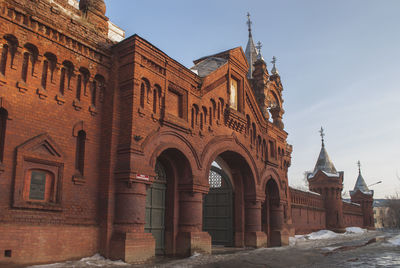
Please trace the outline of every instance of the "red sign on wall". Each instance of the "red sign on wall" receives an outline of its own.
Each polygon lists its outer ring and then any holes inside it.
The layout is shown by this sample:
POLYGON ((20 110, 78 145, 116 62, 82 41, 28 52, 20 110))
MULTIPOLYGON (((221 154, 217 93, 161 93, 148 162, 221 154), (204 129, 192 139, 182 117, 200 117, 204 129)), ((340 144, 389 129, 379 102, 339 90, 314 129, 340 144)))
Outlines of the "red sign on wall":
POLYGON ((148 176, 141 174, 136 174, 136 179, 141 180, 149 181, 149 176, 148 176))

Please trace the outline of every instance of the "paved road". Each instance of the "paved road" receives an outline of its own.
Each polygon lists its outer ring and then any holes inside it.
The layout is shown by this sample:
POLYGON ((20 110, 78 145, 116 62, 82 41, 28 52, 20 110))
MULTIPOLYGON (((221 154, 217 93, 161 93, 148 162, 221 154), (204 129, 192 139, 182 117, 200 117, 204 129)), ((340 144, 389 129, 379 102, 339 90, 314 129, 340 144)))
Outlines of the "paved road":
POLYGON ((65 268, 96 267, 131 267, 135 268, 140 267, 198 267, 217 268, 221 267, 236 268, 254 267, 279 268, 287 267, 304 268, 321 267, 326 268, 333 267, 337 268, 348 267, 360 267, 364 268, 381 267, 400 267, 400 246, 395 246, 388 243, 388 239, 400 233, 390 232, 371 231, 363 234, 341 235, 330 239, 312 240, 296 240, 296 243, 290 246, 277 248, 249 249, 221 248, 213 248, 213 255, 199 255, 184 259, 158 259, 154 263, 145 265, 130 265, 120 262, 113 262, 103 259, 99 256, 94 258, 89 258, 74 262, 73 261, 41 267, 50 268, 65 268))
POLYGON ((230 252, 227 250, 215 249, 213 255, 209 256, 201 255, 182 260, 177 260, 155 265, 150 265, 147 267, 208 267, 214 268, 221 267, 237 268, 248 267, 262 267, 281 268, 294 267, 298 268, 305 267, 309 268, 314 267, 361 267, 365 268, 374 267, 400 267, 400 246, 395 246, 387 242, 388 238, 399 234, 374 231, 362 235, 358 234, 342 236, 328 240, 296 241, 296 244, 289 247, 247 250, 236 252, 230 252))

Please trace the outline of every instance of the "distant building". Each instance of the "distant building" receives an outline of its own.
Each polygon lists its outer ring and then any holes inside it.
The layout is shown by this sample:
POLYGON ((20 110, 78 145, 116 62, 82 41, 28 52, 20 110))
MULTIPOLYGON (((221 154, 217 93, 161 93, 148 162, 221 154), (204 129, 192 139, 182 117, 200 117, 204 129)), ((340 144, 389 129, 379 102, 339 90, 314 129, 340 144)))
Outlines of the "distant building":
POLYGON ((373 204, 373 208, 374 220, 375 228, 390 228, 390 225, 387 218, 389 209, 387 206, 386 199, 375 199, 373 204))

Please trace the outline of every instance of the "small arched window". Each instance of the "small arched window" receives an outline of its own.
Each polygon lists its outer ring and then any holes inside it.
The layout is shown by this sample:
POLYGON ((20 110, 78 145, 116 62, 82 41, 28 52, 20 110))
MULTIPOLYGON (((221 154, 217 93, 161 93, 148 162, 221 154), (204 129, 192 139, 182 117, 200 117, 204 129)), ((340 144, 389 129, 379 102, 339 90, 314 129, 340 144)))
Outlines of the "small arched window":
POLYGON ((194 119, 195 121, 194 115, 195 117, 194 112, 194 107, 192 107, 191 114, 191 127, 194 128, 194 122, 195 124, 194 119))
POLYGON ((95 79, 92 83, 91 90, 91 104, 92 106, 96 106, 96 97, 98 84, 96 80, 95 79))
POLYGON ((6 69, 8 60, 8 56, 10 53, 11 57, 11 67, 13 64, 14 58, 18 45, 18 40, 12 35, 7 35, 3 37, 6 41, 6 42, 3 46, 2 52, 0 60, 0 74, 5 75, 6 73, 6 69))
POLYGON ((216 109, 217 111, 216 103, 213 98, 212 100, 211 98, 212 108, 212 116, 215 120, 216 116, 216 109))
POLYGON ((203 130, 203 114, 201 111, 200 116, 200 129, 203 130))
POLYGON ((212 125, 213 120, 212 113, 212 109, 213 108, 209 107, 209 123, 211 127, 212 125))
POLYGON ((47 85, 48 77, 50 77, 50 82, 51 81, 53 81, 54 76, 53 78, 55 67, 56 67, 57 59, 55 55, 50 53, 46 53, 45 56, 45 58, 43 62, 42 79, 41 82, 43 88, 46 89, 47 85))
POLYGON ((84 174, 85 154, 86 134, 86 132, 82 130, 81 129, 78 133, 76 145, 76 156, 75 167, 76 169, 82 177, 84 174))
POLYGON ((155 113, 156 114, 159 109, 161 102, 161 89, 159 85, 155 85, 155 87, 153 91, 153 113, 155 113))
POLYGON ((25 48, 25 52, 23 58, 22 68, 21 77, 23 81, 23 82, 27 82, 28 75, 29 71, 29 67, 31 67, 31 75, 35 74, 34 73, 35 68, 35 64, 37 60, 38 53, 38 49, 33 45, 31 44, 27 44, 23 47, 25 48))
POLYGON ((77 78, 77 86, 76 95, 76 99, 79 100, 81 99, 82 83, 82 76, 80 73, 77 78))
POLYGON ((66 70, 63 66, 61 70, 60 81, 60 86, 59 91, 61 95, 64 95, 65 91, 65 82, 66 74, 66 70))
POLYGON ((255 144, 256 142, 256 127, 255 123, 252 123, 252 142, 250 143, 255 144))
POLYGON ((8 44, 4 44, 3 47, 1 56, 0 67, 0 73, 4 76, 6 71, 7 59, 9 48, 8 44))
POLYGON ((6 127, 8 116, 8 112, 4 108, 0 108, 0 162, 3 162, 4 158, 5 137, 6 135, 6 127))
POLYGON ((203 112, 204 125, 208 124, 207 123, 207 108, 203 106, 202 108, 203 112))
POLYGON ((147 79, 143 78, 141 83, 140 90, 140 104, 141 108, 144 108, 145 103, 146 99, 146 95, 147 93, 147 98, 149 98, 150 87, 149 83, 147 79))
POLYGON ((87 86, 90 78, 90 74, 89 70, 83 67, 82 66, 79 70, 79 71, 81 75, 81 80, 82 84, 81 86, 83 90, 84 95, 87 95, 87 86))

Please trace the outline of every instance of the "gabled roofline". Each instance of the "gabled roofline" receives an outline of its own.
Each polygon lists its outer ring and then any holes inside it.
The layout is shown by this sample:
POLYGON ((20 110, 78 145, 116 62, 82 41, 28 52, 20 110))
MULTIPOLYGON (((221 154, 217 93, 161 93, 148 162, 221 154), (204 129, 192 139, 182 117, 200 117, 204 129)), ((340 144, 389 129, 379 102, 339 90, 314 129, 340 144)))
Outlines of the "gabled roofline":
POLYGON ((231 56, 231 52, 235 50, 240 49, 240 51, 243 57, 244 58, 247 65, 246 67, 248 68, 249 64, 246 57, 242 47, 240 46, 229 49, 218 53, 202 57, 198 59, 193 61, 193 62, 195 65, 208 58, 212 57, 216 57, 229 59, 231 56))
POLYGON ((171 57, 156 46, 147 40, 137 34, 134 34, 129 37, 114 45, 113 48, 135 39, 139 40, 150 46, 151 46, 156 50, 163 56, 167 58, 184 69, 192 74, 198 78, 200 82, 201 77, 200 77, 195 73, 193 72, 188 68, 176 60, 171 57))

